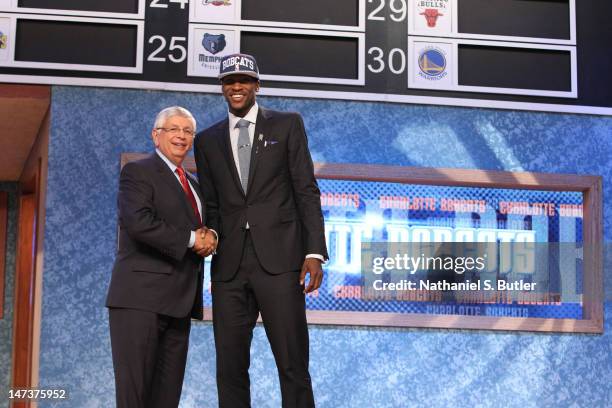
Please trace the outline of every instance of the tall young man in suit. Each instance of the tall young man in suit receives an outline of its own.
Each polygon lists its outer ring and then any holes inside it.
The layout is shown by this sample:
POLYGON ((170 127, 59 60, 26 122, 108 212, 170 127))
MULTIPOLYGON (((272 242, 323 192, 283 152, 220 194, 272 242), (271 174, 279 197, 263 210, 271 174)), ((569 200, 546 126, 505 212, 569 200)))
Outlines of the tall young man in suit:
POLYGON ((214 250, 213 234, 202 227, 203 201, 196 181, 181 166, 192 146, 196 123, 190 112, 180 107, 170 107, 161 111, 157 116, 152 134, 156 152, 144 159, 126 164, 121 171, 118 198, 119 245, 107 298, 106 305, 109 309, 109 321, 116 390, 117 408, 177 408, 179 403, 185 369, 191 318, 202 319, 202 255, 207 255, 214 250))
POLYGON ((250 383, 248 371, 253 328, 260 313, 276 362, 280 379, 283 407, 314 407, 314 400, 308 366, 308 337, 304 294, 315 290, 320 286, 323 276, 321 265, 327 258, 319 191, 315 178, 303 122, 299 114, 274 111, 262 108, 256 103, 256 93, 260 86, 258 69, 254 57, 243 54, 225 56, 221 61, 219 78, 228 107, 228 117, 197 135, 194 149, 201 189, 206 201, 206 226, 218 234, 218 246, 212 260, 211 272, 213 307, 213 321, 217 360, 217 382, 220 408, 250 407, 250 383), (303 287, 308 274, 309 284, 303 287))

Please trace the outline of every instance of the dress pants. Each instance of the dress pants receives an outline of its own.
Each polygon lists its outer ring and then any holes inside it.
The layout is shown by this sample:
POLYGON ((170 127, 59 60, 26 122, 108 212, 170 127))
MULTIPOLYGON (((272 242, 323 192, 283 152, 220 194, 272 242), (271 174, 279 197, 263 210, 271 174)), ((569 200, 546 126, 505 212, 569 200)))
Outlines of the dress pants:
POLYGON ((283 408, 310 408, 315 406, 308 366, 309 358, 308 351, 309 347, 303 287, 299 282, 299 272, 292 271, 276 275, 269 274, 261 266, 257 258, 250 234, 247 229, 244 248, 239 268, 233 279, 225 282, 212 282, 213 322, 217 361, 217 383, 220 408, 237 408, 250 407, 250 382, 248 370, 250 363, 250 348, 253 330, 260 312, 263 323, 277 366, 280 382, 283 408))
POLYGON ((120 308, 109 308, 109 321, 116 390, 117 408, 176 408, 179 404, 186 362, 191 321, 189 315, 181 319, 146 311, 120 308))

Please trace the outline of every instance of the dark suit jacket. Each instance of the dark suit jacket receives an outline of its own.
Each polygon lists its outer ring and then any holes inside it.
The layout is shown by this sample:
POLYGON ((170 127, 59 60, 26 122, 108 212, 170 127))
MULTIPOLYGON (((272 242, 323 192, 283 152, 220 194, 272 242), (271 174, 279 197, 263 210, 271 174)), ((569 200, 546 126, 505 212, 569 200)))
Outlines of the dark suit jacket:
POLYGON ((327 259, 323 220, 320 202, 320 192, 315 179, 312 162, 302 119, 299 114, 267 110, 259 107, 252 150, 247 195, 243 192, 230 144, 229 122, 227 118, 210 127, 197 135, 194 149, 201 189, 206 201, 206 225, 219 233, 218 253, 212 258, 211 281, 226 281, 231 279, 237 271, 242 254, 245 232, 244 227, 248 221, 257 256, 263 268, 271 274, 300 270, 306 254, 321 254, 327 259))
MULTIPOLYGON (((118 252, 116 257, 106 303, 108 307, 130 308, 154 312, 174 317, 184 317, 190 314, 193 318, 202 319, 202 288, 203 282, 202 259, 187 248, 191 231, 198 228, 199 223, 177 178, 157 154, 152 154, 147 158, 126 164, 121 172, 118 200, 120 234, 118 252)), ((198 190, 195 180, 188 175, 196 190, 198 190)), ((204 206, 204 201, 200 196, 200 200, 204 206)))

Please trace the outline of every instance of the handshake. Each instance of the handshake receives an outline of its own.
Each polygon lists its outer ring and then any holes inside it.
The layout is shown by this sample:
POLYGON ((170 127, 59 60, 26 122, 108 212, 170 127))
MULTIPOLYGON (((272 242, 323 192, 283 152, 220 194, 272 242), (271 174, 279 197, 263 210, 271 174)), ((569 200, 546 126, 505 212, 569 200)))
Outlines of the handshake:
POLYGON ((217 237, 215 233, 211 230, 205 227, 201 227, 195 231, 195 241, 194 245, 191 249, 199 255, 199 256, 206 257, 215 252, 217 245, 217 237))

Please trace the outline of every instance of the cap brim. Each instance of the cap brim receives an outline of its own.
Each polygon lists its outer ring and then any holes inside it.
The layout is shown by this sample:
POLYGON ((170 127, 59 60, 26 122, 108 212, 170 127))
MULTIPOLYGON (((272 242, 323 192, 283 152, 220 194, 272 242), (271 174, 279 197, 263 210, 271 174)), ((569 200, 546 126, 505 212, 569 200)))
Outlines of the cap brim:
POLYGON ((250 71, 232 71, 230 72, 222 73, 218 75, 218 79, 221 79, 227 76, 234 75, 244 75, 249 76, 256 79, 259 79, 259 75, 257 73, 250 71))

